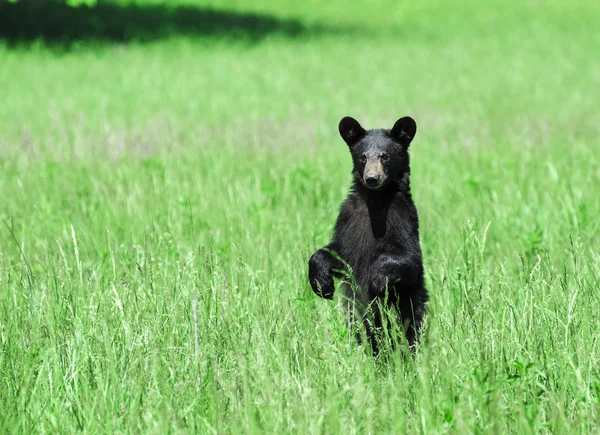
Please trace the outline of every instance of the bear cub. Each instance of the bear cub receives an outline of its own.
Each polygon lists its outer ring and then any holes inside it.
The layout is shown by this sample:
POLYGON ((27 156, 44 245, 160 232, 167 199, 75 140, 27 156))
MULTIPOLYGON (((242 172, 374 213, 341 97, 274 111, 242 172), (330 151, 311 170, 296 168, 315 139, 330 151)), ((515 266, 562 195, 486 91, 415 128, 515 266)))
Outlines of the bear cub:
POLYGON ((410 192, 410 173, 408 147, 415 136, 417 128, 414 120, 407 116, 398 120, 391 130, 383 129, 365 130, 353 117, 344 117, 339 124, 339 133, 350 149, 353 161, 353 183, 349 195, 342 205, 335 227, 331 243, 315 252, 309 260, 309 280, 314 293, 326 299, 332 299, 334 292, 334 277, 343 279, 343 290, 350 323, 360 320, 363 324, 374 351, 378 353, 377 336, 383 325, 384 314, 382 310, 394 312, 400 316, 408 343, 411 349, 417 340, 428 296, 424 283, 424 271, 419 236, 419 225, 417 211, 410 192), (356 285, 351 285, 345 270, 344 261, 350 268, 356 285))

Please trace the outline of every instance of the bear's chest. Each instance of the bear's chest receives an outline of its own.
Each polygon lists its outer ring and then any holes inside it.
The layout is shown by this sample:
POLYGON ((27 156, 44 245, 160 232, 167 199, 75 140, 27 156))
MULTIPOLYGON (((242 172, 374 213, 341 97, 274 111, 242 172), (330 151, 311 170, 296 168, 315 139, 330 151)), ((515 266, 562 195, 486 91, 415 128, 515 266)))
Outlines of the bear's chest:
POLYGON ((354 204, 342 211, 343 223, 337 232, 338 237, 336 241, 342 256, 356 272, 368 266, 383 253, 397 246, 399 237, 399 227, 398 223, 402 221, 403 217, 397 208, 393 206, 377 207, 370 207, 364 203, 354 204))

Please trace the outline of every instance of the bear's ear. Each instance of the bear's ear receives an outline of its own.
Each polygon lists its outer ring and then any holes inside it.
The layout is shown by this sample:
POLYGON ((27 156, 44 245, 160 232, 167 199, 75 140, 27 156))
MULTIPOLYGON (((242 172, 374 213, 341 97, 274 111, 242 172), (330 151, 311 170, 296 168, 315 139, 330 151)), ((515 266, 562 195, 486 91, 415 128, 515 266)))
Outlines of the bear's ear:
POLYGON ((351 147, 363 137, 366 133, 365 129, 352 117, 347 116, 342 118, 339 124, 338 128, 341 136, 347 144, 351 147))
POLYGON ((408 146, 414 138, 416 133, 417 128, 416 123, 411 117, 406 116, 399 119, 394 125, 389 134, 397 141, 401 144, 408 147, 408 146))

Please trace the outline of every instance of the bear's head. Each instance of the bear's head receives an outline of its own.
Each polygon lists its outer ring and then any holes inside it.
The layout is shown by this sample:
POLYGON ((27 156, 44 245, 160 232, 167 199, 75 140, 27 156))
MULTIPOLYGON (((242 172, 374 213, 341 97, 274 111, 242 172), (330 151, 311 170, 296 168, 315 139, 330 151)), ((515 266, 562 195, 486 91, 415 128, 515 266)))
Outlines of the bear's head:
POLYGON ((339 126, 340 134, 351 150, 354 165, 353 174, 357 182, 371 190, 380 190, 394 182, 400 182, 406 179, 409 173, 409 158, 407 150, 416 133, 416 122, 409 116, 400 118, 390 130, 384 129, 365 130, 354 118, 348 116, 341 119, 339 126))

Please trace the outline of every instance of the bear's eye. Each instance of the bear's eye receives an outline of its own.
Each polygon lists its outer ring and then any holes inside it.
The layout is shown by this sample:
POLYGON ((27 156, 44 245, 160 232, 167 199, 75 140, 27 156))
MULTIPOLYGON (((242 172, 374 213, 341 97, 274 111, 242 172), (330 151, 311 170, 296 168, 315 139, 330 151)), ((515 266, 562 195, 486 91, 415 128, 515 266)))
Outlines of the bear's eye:
POLYGON ((384 154, 381 155, 381 160, 382 162, 386 162, 389 161, 389 155, 384 153, 384 154))
POLYGON ((362 154, 360 157, 360 161, 361 163, 365 163, 367 161, 367 157, 366 154, 362 154))

